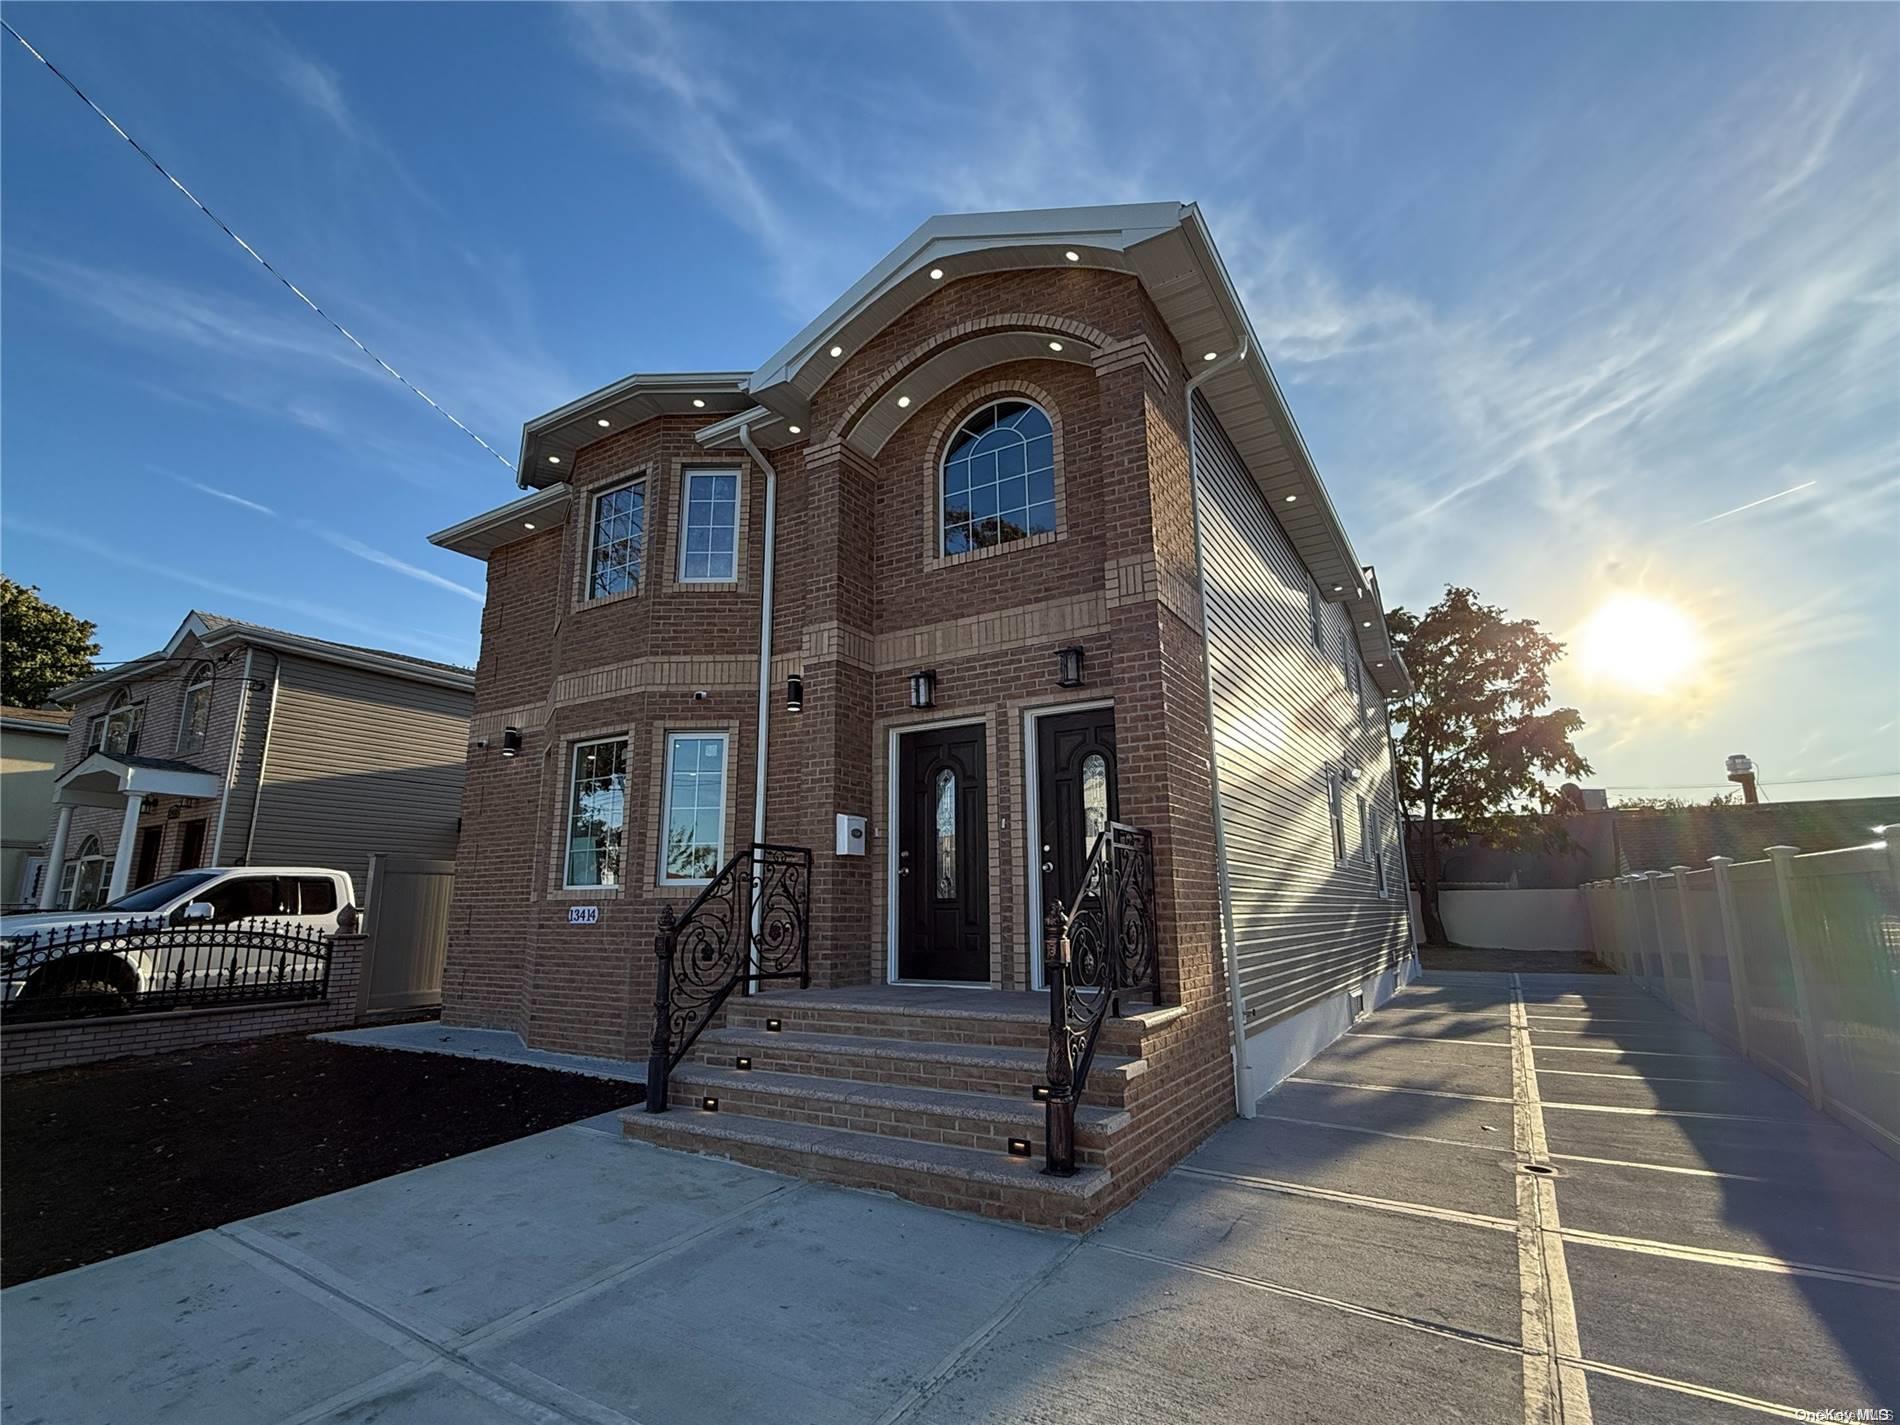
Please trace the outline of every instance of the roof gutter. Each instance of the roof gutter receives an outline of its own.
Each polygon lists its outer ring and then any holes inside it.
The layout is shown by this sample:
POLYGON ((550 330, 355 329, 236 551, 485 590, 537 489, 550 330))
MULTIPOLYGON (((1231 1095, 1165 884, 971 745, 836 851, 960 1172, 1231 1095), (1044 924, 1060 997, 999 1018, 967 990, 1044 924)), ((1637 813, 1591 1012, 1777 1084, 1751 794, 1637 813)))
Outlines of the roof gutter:
POLYGON ((1246 1025, 1233 913, 1231 880, 1225 841, 1219 758, 1216 744, 1211 654, 1207 647, 1209 616, 1201 514, 1200 471, 1196 433, 1196 398, 1199 388, 1211 379, 1244 363, 1250 350, 1251 333, 1243 328, 1237 349, 1186 381, 1188 451, 1190 459, 1192 523, 1202 622, 1204 690, 1209 741, 1209 762, 1224 966, 1229 995, 1232 1025, 1232 1059, 1236 1113, 1243 1118, 1255 1117, 1255 1103, 1250 1093, 1246 1056, 1246 1025))
MULTIPOLYGON (((755 779, 752 838, 755 846, 766 841, 766 801, 775 583, 776 506, 777 471, 752 439, 750 421, 740 424, 737 434, 740 445, 765 475, 765 494, 759 654, 755 779)), ((756 975, 759 938, 762 928, 763 902, 754 895, 752 911, 752 969, 756 975)), ((764 874, 759 852, 754 855, 755 882, 764 874)))

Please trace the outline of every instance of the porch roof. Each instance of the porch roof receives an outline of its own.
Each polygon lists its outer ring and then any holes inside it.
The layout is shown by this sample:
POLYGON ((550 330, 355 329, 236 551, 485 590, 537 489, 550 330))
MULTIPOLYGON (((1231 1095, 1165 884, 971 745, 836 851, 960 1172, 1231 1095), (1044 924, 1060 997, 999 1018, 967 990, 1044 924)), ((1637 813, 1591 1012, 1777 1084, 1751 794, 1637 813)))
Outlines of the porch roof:
POLYGON ((56 780, 53 801, 55 805, 89 806, 119 808, 130 794, 163 795, 193 798, 216 798, 223 790, 222 779, 191 764, 175 760, 95 751, 56 780))

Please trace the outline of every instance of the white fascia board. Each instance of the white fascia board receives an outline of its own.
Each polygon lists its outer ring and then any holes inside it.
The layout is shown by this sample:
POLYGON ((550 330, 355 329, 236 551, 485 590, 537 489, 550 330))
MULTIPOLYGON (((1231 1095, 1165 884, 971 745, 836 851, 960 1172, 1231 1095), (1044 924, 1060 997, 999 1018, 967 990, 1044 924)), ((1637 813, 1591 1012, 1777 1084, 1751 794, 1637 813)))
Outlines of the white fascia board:
POLYGON ((645 394, 729 390, 735 393, 745 392, 748 373, 741 371, 712 372, 638 373, 630 375, 524 423, 517 465, 517 486, 528 489, 532 455, 531 446, 534 436, 543 431, 586 416, 592 410, 645 394))
POLYGON ((418 664, 364 650, 349 649, 287 633, 234 623, 213 631, 204 641, 207 647, 233 643, 253 645, 311 660, 385 674, 407 681, 472 692, 474 685, 474 671, 418 664))
POLYGON ((754 441, 762 445, 787 443, 798 438, 784 431, 785 418, 763 406, 754 406, 745 411, 722 419, 695 432, 695 442, 702 446, 713 449, 737 446, 740 429, 749 425, 754 441), (767 435, 775 438, 767 441, 767 435))
POLYGON ((431 544, 485 561, 486 552, 477 552, 484 544, 489 549, 508 541, 502 538, 489 538, 529 520, 552 527, 565 522, 571 488, 565 482, 559 482, 487 511, 478 514, 428 536, 431 544))
POLYGON ((115 668, 90 675, 54 690, 49 696, 49 700, 62 704, 70 704, 95 695, 125 682, 134 681, 165 665, 169 657, 163 653, 152 653, 119 665, 115 668))
POLYGON ((1184 208, 1178 201, 992 213, 940 215, 927 220, 752 374, 747 387, 756 393, 794 379, 800 366, 861 308, 900 281, 927 258, 987 247, 1071 244, 1122 251, 1181 223, 1184 208))

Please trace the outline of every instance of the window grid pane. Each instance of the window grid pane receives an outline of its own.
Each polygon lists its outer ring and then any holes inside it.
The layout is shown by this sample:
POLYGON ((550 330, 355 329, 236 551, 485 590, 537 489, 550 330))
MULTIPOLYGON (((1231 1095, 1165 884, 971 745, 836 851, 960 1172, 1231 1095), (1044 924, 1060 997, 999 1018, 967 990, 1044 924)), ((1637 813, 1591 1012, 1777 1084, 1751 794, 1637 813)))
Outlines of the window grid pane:
POLYGON ((736 539, 738 476, 732 472, 694 472, 687 475, 681 571, 681 578, 688 581, 730 581, 736 579, 736 539))
POLYGON ((726 738, 722 735, 676 735, 668 737, 667 776, 667 809, 664 845, 663 880, 709 880, 716 873, 723 853, 722 836, 725 790, 726 738))
POLYGON ((577 745, 573 762, 565 884, 571 887, 610 887, 620 885, 624 844, 627 741, 623 739, 577 745))
POLYGON ((637 589, 641 578, 644 523, 644 482, 635 483, 600 495, 595 502, 591 541, 589 599, 595 599, 637 589))
POLYGON ((1056 530, 1052 426, 1046 414, 1031 403, 1005 400, 979 411, 963 425, 945 453, 942 477, 942 550, 947 556, 1056 530))

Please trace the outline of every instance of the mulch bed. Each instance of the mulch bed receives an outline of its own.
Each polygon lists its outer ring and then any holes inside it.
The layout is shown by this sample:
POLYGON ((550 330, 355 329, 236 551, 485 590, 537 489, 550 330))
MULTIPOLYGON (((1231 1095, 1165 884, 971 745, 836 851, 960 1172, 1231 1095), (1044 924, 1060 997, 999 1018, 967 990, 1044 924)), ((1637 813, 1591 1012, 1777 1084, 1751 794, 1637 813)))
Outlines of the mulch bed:
POLYGON ((540 1068, 283 1037, 9 1078, 0 1093, 0 1284, 11 1286, 639 1102, 641 1086, 540 1068))
POLYGON ((1585 952, 1537 951, 1442 946, 1427 944, 1420 949, 1421 966, 1427 971, 1482 971, 1519 973, 1614 974, 1613 970, 1585 952))

